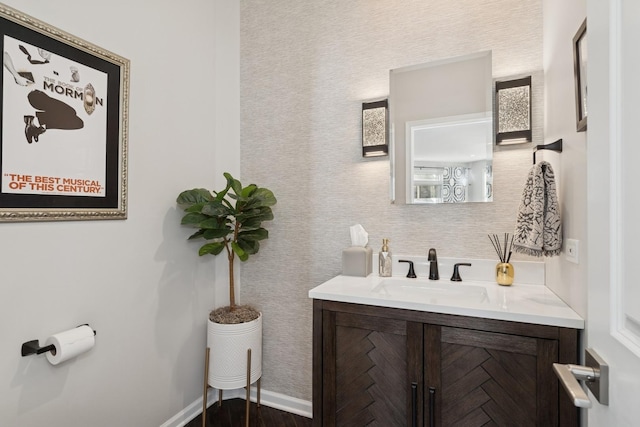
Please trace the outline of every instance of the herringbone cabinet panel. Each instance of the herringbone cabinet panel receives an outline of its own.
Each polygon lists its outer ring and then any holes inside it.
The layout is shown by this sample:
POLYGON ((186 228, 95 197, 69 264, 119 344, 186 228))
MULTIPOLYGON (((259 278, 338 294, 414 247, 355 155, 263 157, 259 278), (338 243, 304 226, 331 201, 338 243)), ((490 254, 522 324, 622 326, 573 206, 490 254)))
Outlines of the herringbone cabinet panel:
POLYGON ((353 327, 337 326, 336 331, 336 425, 343 427, 379 426, 384 427, 401 426, 405 425, 406 397, 406 337, 402 335, 353 327))
POLYGON ((490 425, 517 426, 523 427, 536 425, 536 360, 534 356, 480 348, 476 347, 442 343, 442 391, 443 395, 442 426, 470 427, 490 425))
POLYGON ((434 366, 427 379, 427 385, 440 385, 439 408, 434 408, 438 426, 448 427, 505 426, 523 427, 534 426, 552 427, 558 424, 557 404, 550 401, 557 392, 551 370, 551 362, 557 359, 557 344, 553 341, 507 334, 457 328, 426 326, 426 336, 432 338, 427 346, 432 348, 432 353, 427 355, 426 364, 434 366))

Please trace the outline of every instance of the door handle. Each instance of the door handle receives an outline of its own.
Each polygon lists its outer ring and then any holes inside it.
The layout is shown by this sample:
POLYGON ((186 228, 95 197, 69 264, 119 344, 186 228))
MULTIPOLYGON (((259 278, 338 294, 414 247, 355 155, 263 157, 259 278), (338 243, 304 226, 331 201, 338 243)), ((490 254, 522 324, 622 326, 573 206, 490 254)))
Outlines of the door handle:
POLYGON ((594 369, 589 367, 578 365, 553 363, 553 368, 560 381, 567 392, 570 396, 574 405, 577 407, 586 408, 592 408, 592 403, 587 395, 577 380, 590 381, 594 381, 601 374, 594 369))
POLYGON ((592 403, 578 381, 584 381, 599 402, 604 405, 608 405, 608 366, 593 349, 585 349, 585 362, 586 366, 570 364, 563 364, 553 363, 553 368, 564 388, 570 396, 574 405, 577 407, 588 408, 592 407, 592 403))

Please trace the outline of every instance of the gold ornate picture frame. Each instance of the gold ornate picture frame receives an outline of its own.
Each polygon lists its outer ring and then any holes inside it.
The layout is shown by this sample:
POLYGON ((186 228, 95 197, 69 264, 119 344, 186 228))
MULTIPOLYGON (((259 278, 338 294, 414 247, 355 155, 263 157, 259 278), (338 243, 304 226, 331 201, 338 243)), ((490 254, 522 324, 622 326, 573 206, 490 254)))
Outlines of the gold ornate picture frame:
POLYGON ((28 221, 127 219, 127 167, 129 79, 130 61, 0 3, 0 42, 3 48, 2 80, 0 86, 0 222, 28 221))

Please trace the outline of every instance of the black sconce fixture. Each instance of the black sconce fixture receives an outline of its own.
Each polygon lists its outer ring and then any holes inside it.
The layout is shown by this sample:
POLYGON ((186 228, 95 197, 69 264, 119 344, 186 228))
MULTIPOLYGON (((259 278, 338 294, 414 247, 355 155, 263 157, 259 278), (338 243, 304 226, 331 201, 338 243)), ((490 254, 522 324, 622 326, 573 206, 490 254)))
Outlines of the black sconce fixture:
POLYGON ((362 105, 362 152, 363 157, 371 157, 388 155, 388 100, 364 103, 362 105))
POLYGON ((496 127, 496 144, 510 144, 532 142, 531 80, 531 76, 507 81, 496 82, 496 111, 495 115, 496 127))

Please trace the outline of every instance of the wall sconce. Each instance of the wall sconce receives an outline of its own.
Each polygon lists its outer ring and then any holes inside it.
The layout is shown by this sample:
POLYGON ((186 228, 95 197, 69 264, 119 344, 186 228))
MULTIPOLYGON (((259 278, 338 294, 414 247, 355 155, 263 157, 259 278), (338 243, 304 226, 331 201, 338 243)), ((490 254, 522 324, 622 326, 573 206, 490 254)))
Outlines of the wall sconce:
POLYGON ((506 81, 496 82, 496 144, 510 144, 532 142, 531 107, 531 76, 528 77, 506 81))
POLYGON ((362 103, 362 152, 363 157, 371 157, 388 155, 388 100, 384 100, 375 102, 362 103))

